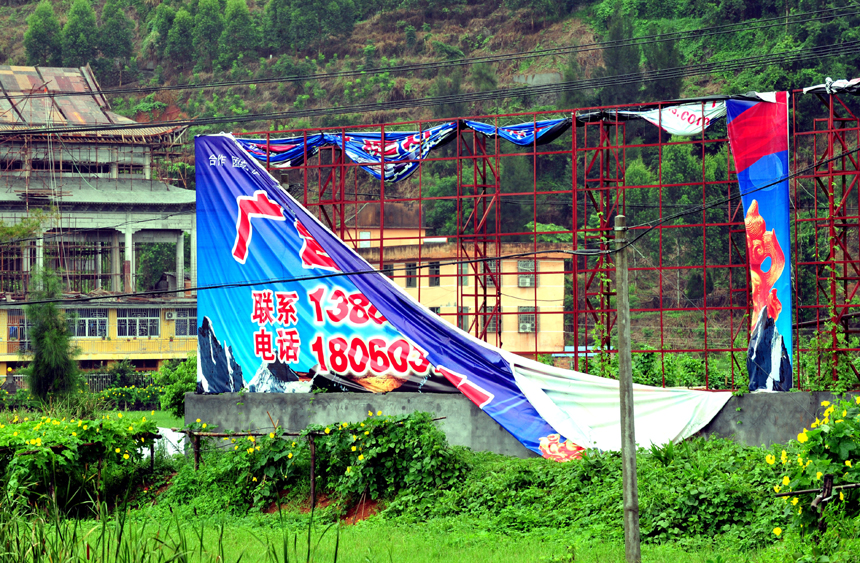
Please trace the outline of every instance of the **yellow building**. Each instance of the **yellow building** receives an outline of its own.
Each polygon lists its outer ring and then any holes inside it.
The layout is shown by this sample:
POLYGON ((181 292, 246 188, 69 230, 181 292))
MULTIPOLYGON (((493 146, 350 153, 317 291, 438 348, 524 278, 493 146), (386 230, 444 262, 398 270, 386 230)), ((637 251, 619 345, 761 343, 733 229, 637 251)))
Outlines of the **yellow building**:
MULTIPOLYGON (((475 336, 501 348, 525 355, 556 353, 564 350, 564 254, 549 252, 537 255, 533 258, 515 258, 467 264, 457 263, 468 259, 457 255, 457 246, 442 239, 427 239, 437 241, 418 245, 389 246, 387 230, 380 269, 413 297, 440 317, 475 336)), ((496 256, 524 254, 534 250, 533 243, 502 243, 496 256)), ((380 268, 380 251, 378 247, 356 249, 372 265, 380 268)), ((538 251, 566 250, 570 245, 558 244, 538 244, 538 251)))
MULTIPOLYGON (((112 303, 108 306, 101 304, 65 310, 70 331, 74 336, 73 341, 80 351, 77 359, 81 368, 85 370, 95 370, 126 359, 132 362, 138 370, 157 370, 166 359, 185 359, 190 354, 196 353, 197 339, 196 299, 172 302, 151 303, 112 303)), ((23 309, 9 308, 0 310, 0 374, 6 373, 8 368, 16 369, 28 364, 31 359, 25 355, 29 347, 28 332, 23 309)))

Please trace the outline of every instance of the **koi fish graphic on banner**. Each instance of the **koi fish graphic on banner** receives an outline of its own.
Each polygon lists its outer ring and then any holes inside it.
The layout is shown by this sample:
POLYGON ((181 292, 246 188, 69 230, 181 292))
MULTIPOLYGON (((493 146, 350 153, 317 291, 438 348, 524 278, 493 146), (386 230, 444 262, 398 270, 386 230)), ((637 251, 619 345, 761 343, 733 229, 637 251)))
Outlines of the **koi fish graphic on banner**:
POLYGON ((745 213, 745 223, 752 295, 753 325, 747 360, 751 391, 760 390, 787 391, 792 387, 791 355, 792 351, 791 271, 790 226, 788 181, 788 92, 758 94, 760 100, 727 100, 728 132, 745 213))
MULTIPOLYGON (((412 298, 391 279, 371 267, 288 194, 230 134, 199 136, 195 140, 197 165, 198 284, 209 288, 198 293, 198 393, 220 393, 237 391, 295 393, 323 389, 342 392, 376 392, 461 393, 532 451, 563 462, 580 456, 585 447, 620 448, 620 416, 617 381, 551 367, 515 355, 487 344, 441 319, 412 298)), ((635 386, 637 437, 642 445, 683 439, 702 428, 724 405, 730 394, 635 386)), ((414 142, 404 137, 396 142, 414 142)))

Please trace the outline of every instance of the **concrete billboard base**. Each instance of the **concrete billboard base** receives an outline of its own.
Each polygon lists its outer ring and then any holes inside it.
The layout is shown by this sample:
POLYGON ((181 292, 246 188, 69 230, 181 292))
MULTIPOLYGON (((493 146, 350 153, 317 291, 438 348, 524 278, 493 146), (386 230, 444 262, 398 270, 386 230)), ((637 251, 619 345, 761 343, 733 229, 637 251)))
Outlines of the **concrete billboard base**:
MULTIPOLYGON (((369 411, 392 415, 406 414, 418 411, 430 412, 435 417, 446 417, 437 423, 445 433, 450 444, 468 447, 476 451, 487 451, 520 458, 536 456, 464 396, 457 394, 424 394, 412 393, 366 394, 339 393, 295 394, 263 393, 229 393, 217 395, 201 395, 189 392, 186 396, 186 424, 200 419, 221 431, 270 430, 272 426, 269 416, 288 431, 301 431, 311 424, 335 425, 341 422, 357 422, 365 419, 369 411)), ((808 428, 817 417, 822 417, 822 401, 836 401, 836 397, 830 392, 789 392, 785 393, 756 393, 732 397, 716 417, 700 431, 698 435, 727 437, 747 446, 767 446, 793 440, 804 427, 808 428)))
POLYGON ((445 418, 436 423, 444 431, 450 444, 468 447, 476 451, 487 451, 520 458, 536 456, 464 396, 460 394, 398 393, 378 394, 330 393, 230 393, 211 395, 188 393, 185 400, 185 421, 187 425, 199 418, 211 427, 216 426, 218 431, 268 431, 273 427, 269 415, 285 430, 296 432, 303 430, 310 424, 335 425, 342 422, 357 422, 366 419, 369 411, 382 411, 383 415, 402 415, 421 411, 445 418))

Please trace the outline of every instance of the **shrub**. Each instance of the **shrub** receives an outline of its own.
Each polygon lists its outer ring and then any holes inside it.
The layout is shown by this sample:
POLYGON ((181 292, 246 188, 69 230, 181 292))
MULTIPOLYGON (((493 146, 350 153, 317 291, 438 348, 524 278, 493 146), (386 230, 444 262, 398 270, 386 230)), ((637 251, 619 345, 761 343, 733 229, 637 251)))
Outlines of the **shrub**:
POLYGON ((156 376, 156 380, 162 389, 160 398, 161 408, 176 417, 184 417, 184 407, 185 393, 195 391, 197 379, 197 365, 196 356, 192 355, 185 361, 173 368, 168 365, 163 366, 156 376))

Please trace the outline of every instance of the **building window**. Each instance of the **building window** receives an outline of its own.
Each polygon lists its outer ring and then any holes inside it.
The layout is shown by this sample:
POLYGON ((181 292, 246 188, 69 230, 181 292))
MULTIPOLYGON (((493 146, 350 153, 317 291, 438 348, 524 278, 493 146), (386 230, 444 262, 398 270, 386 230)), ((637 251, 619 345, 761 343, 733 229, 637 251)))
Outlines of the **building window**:
POLYGON ((435 314, 438 315, 442 314, 441 313, 441 307, 430 307, 430 311, 435 314))
POLYGON ((518 306, 518 332, 523 333, 534 333, 538 332, 538 321, 537 308, 532 306, 518 306))
POLYGON ((469 313, 469 307, 458 307, 458 311, 457 324, 458 328, 468 333, 470 328, 469 313))
POLYGON ((502 329, 502 324, 501 307, 497 307, 494 314, 494 308, 490 307, 482 307, 482 329, 486 330, 486 334, 501 333, 502 329))
POLYGON ((406 263, 406 288, 413 288, 417 287, 417 283, 418 279, 417 274, 417 263, 406 263))
POLYGON ((394 269, 393 265, 389 264, 390 265, 383 265, 381 272, 386 276, 391 279, 395 278, 394 277, 394 269))
POLYGON ((498 282, 498 287, 502 286, 501 280, 500 269, 498 260, 490 260, 483 262, 482 266, 484 275, 484 280, 487 288, 496 288, 498 282))
POLYGON ((359 231, 359 243, 358 248, 370 248, 371 246, 370 237, 371 239, 371 233, 368 231, 359 231))
POLYGON ((9 352, 26 351, 32 351, 29 335, 31 324, 26 320, 23 309, 10 309, 7 314, 8 334, 8 340, 17 344, 17 350, 14 346, 10 346, 9 352))
POLYGON ((472 266, 468 263, 459 263, 458 266, 458 286, 468 286, 469 284, 470 266, 472 266))
POLYGON ((440 262, 429 262, 429 287, 440 287, 440 279, 441 269, 440 262))
POLYGON ((81 308, 83 309, 67 310, 66 313, 68 328, 70 336, 79 338, 94 337, 107 337, 108 309, 98 308, 81 308))
POLYGON ((176 309, 175 336, 185 336, 189 337, 196 336, 197 330, 197 310, 194 308, 188 308, 184 309, 176 309))
POLYGON ((518 260, 517 264, 518 270, 518 287, 537 287, 536 279, 537 280, 535 272, 536 266, 536 262, 532 260, 518 260))
POLYGON ((160 309, 150 309, 137 308, 133 309, 119 309, 117 312, 117 337, 148 337, 159 336, 160 320, 160 309))

